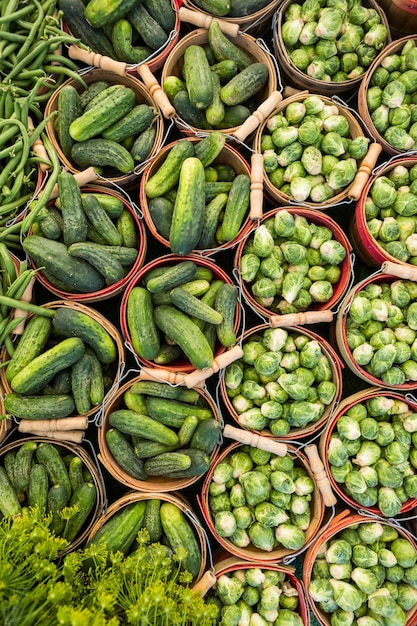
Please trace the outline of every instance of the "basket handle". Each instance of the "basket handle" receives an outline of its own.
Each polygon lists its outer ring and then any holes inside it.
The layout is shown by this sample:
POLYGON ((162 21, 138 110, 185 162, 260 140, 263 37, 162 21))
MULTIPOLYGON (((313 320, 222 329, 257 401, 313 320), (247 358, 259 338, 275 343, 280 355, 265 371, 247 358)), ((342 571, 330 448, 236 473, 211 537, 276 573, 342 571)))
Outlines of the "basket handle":
POLYGON ((385 261, 381 266, 381 272, 384 274, 389 274, 405 280, 412 280, 417 281, 417 267, 410 265, 405 264, 403 265, 389 261, 385 261))
POLYGON ((200 593, 204 597, 211 588, 215 585, 217 580, 215 575, 212 571, 208 570, 203 575, 200 580, 195 583, 191 588, 194 593, 200 593))
POLYGON ((68 47, 68 54, 71 59, 80 61, 84 63, 101 69, 110 71, 122 76, 126 76, 127 64, 123 62, 117 61, 107 56, 90 51, 85 50, 73 44, 68 47))
POLYGON ((352 200, 356 201, 359 200, 361 194, 370 176, 380 154, 382 150, 382 144, 375 142, 369 146, 367 153, 363 159, 359 169, 355 177, 351 187, 348 193, 348 197, 352 200))
POLYGON ((280 91, 273 91, 269 97, 259 105, 259 106, 244 122, 237 130, 232 133, 233 137, 242 142, 263 123, 268 116, 274 111, 282 100, 282 95, 280 91))
POLYGON ((39 433, 57 432, 58 431, 62 432, 74 430, 85 430, 88 426, 88 417, 84 416, 77 416, 73 417, 47 420, 37 420, 35 424, 34 424, 33 420, 24 419, 20 420, 18 427, 19 432, 25 433, 32 432, 33 428, 39 433))
MULTIPOLYGON (((85 170, 75 173, 73 177, 74 177, 79 187, 81 187, 89 183, 98 180, 99 176, 96 170, 91 166, 85 170)), ((51 193, 49 197, 51 199, 57 198, 59 194, 58 187, 57 183, 53 188, 51 193)))
POLYGON ((184 382, 187 388, 194 388, 198 383, 207 379, 212 375, 243 356, 243 350, 240 345, 236 345, 213 359, 212 365, 210 367, 203 369, 194 371, 184 376, 184 382))
POLYGON ((201 28, 208 30, 211 24, 214 20, 218 22, 219 27, 224 34, 235 38, 239 33, 239 24, 234 24, 225 20, 219 19, 214 16, 207 15, 199 11, 187 9, 185 6, 181 6, 178 12, 178 14, 180 21, 189 23, 201 28))
POLYGON ((223 436, 234 440, 252 447, 256 447, 262 450, 267 451, 282 457, 286 455, 288 450, 287 445, 270 438, 258 434, 251 431, 241 429, 226 424, 223 431, 223 436))
POLYGON ((264 170, 263 165, 263 155, 260 153, 252 153, 251 158, 250 189, 250 205, 249 218, 253 220, 261 219, 263 215, 263 174, 264 170))
POLYGON ((309 460, 311 469, 323 498, 324 503, 326 507, 337 505, 337 500, 332 490, 331 485, 322 462, 318 453, 317 447, 314 443, 313 445, 306 446, 304 450, 309 460))
POLYGON ((271 327, 276 328, 282 327, 282 328, 302 325, 326 322, 331 322, 333 319, 333 312, 329 309, 325 309, 321 311, 312 311, 300 312, 295 314, 273 315, 269 319, 271 327))
MULTIPOLYGON (((168 370, 164 370, 160 368, 151 368, 143 367, 140 371, 138 376, 139 380, 144 381, 153 381, 157 380, 161 382, 165 382, 174 386, 179 385, 185 385, 184 381, 186 374, 179 372, 173 372, 168 370)), ((198 382, 194 387, 203 388, 204 386, 204 382, 198 382)))
POLYGON ((76 443, 82 443, 84 436, 84 430, 80 430, 58 431, 38 431, 34 423, 34 428, 30 431, 32 435, 43 437, 50 439, 61 441, 70 441, 76 443))
POLYGON ((138 74, 151 94, 155 102, 160 109, 163 115, 167 119, 171 119, 176 115, 176 111, 165 93, 147 64, 141 64, 136 69, 138 74))
MULTIPOLYGON (((25 327, 25 322, 28 315, 28 311, 16 308, 14 311, 14 318, 23 318, 19 324, 11 332, 16 335, 22 335, 25 327)), ((33 275, 28 284, 24 290, 20 300, 24 302, 31 302, 32 299, 33 289, 35 283, 36 277, 33 275)))
MULTIPOLYGON (((39 136, 33 143, 31 148, 39 158, 47 162, 41 162, 39 165, 40 171, 45 172, 50 169, 50 159, 42 141, 39 136)), ((35 127, 32 118, 28 115, 28 130, 30 134, 35 130, 35 127)))

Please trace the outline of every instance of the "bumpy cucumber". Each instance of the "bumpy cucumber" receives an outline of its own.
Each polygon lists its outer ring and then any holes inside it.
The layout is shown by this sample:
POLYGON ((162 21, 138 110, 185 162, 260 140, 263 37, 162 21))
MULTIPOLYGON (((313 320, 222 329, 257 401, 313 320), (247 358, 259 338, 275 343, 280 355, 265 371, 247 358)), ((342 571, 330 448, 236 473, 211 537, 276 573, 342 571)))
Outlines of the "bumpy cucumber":
POLYGON ((231 106, 240 104, 255 95, 267 83, 269 76, 269 71, 266 65, 262 63, 253 63, 248 67, 243 69, 221 88, 220 93, 220 98, 226 105, 231 106))
MULTIPOLYGON (((125 269, 116 256, 107 250, 105 246, 85 241, 87 242, 77 242, 68 247, 68 252, 71 256, 85 260, 100 273, 103 277, 106 285, 112 285, 125 277, 125 269)), ((112 247, 109 244, 108 248, 112 247)))
POLYGON ((25 441, 19 448, 16 453, 15 459, 14 484, 17 494, 23 494, 27 491, 29 484, 31 464, 33 455, 37 447, 37 443, 34 441, 25 441))
POLYGON ((105 386, 102 366, 94 351, 87 348, 86 353, 90 360, 90 402, 92 406, 97 406, 103 402, 105 394, 105 386))
POLYGON ((30 469, 28 490, 26 495, 28 506, 33 507, 37 507, 39 511, 45 513, 47 506, 47 499, 49 484, 48 475, 45 466, 39 463, 34 463, 30 469))
POLYGON ((58 124, 57 135, 59 144, 65 156, 70 157, 71 151, 74 141, 69 133, 70 124, 78 117, 82 114, 82 106, 79 93, 73 85, 63 85, 59 91, 58 98, 58 124))
POLYGON ((154 359, 158 354, 160 347, 160 341, 158 332, 153 319, 153 307, 151 295, 149 291, 142 287, 134 287, 130 292, 127 304, 127 323, 133 347, 137 354, 142 358, 149 360, 154 359))
POLYGON ((190 441, 190 447, 202 450, 208 454, 212 453, 215 447, 219 442, 222 429, 220 422, 214 418, 210 418, 199 423, 190 441))
POLYGON ((187 470, 191 465, 191 458, 179 451, 175 451, 171 452, 168 452, 157 455, 146 460, 144 464, 145 470, 149 476, 168 476, 173 472, 182 470, 187 470))
POLYGON ((172 216, 174 208, 174 205, 171 201, 164 197, 152 198, 148 205, 150 215, 158 232, 164 239, 168 240, 172 221, 172 216))
POLYGON ((75 406, 72 395, 67 394, 42 396, 38 395, 32 396, 25 396, 14 393, 7 393, 4 399, 4 405, 7 412, 21 419, 41 419, 66 417, 74 412, 75 406))
POLYGON ((237 66, 240 70, 252 64, 253 62, 252 58, 230 40, 221 30, 217 21, 213 20, 209 26, 208 35, 209 44, 218 63, 219 62, 225 60, 234 60, 237 66))
POLYGON ((169 426, 180 428, 185 420, 189 415, 193 415, 201 421, 209 419, 213 417, 213 413, 209 407, 199 407, 172 399, 166 399, 155 397, 148 397, 146 403, 148 415, 162 423, 169 426))
POLYGON ((208 106, 205 111, 206 119, 210 125, 215 126, 221 123, 225 115, 225 106, 223 102, 220 97, 220 90, 221 88, 220 79, 217 73, 211 71, 211 78, 213 93, 213 97, 211 102, 208 106))
POLYGON ((91 482, 84 482, 83 484, 79 485, 73 493, 68 504, 71 507, 75 507, 78 509, 75 513, 66 523, 64 528, 63 537, 70 542, 73 542, 82 529, 88 518, 96 502, 97 494, 96 486, 91 482))
POLYGON ((160 541, 162 534, 162 528, 160 520, 160 510, 161 502, 159 498, 153 498, 146 501, 146 508, 144 522, 144 527, 148 530, 150 538, 151 543, 154 543, 160 541))
POLYGON ((242 225, 244 218, 249 207, 250 195, 250 178, 245 174, 239 174, 234 179, 230 190, 220 230, 221 232, 221 237, 223 241, 230 241, 236 237, 242 225))
POLYGON ((91 362, 89 356, 85 353, 72 365, 71 372, 71 387, 72 393, 78 414, 82 415, 87 414, 91 407, 90 398, 91 370, 91 362))
POLYGON ((52 517, 48 528, 56 535, 60 535, 64 528, 65 523, 64 520, 60 514, 63 508, 67 505, 69 496, 65 485, 61 484, 54 484, 49 488, 47 502, 47 514, 52 517))
POLYGON ((198 574, 201 564, 201 552, 197 540, 191 527, 181 510, 174 504, 167 502, 161 504, 160 512, 161 524, 169 545, 173 551, 179 548, 184 548, 187 552, 187 556, 182 562, 182 567, 191 573, 194 577, 198 574))
POLYGON ((215 235, 219 222, 220 215, 227 203, 228 195, 224 193, 220 193, 211 200, 206 206, 204 217, 203 226, 197 248, 199 249, 203 249, 211 247, 216 244, 215 239, 215 235))
POLYGON ((82 208, 92 224, 96 229, 104 238, 109 245, 118 246, 122 245, 122 237, 113 221, 95 195, 91 194, 87 194, 82 200, 82 208))
POLYGON ((148 128, 141 132, 135 140, 130 150, 130 153, 136 163, 143 163, 147 159, 151 152, 155 141, 156 133, 156 125, 152 123, 148 128))
POLYGON ((101 28, 113 23, 128 12, 131 7, 135 4, 135 0, 89 0, 85 8, 84 14, 87 21, 93 28, 101 28))
POLYGON ((45 209, 45 217, 43 213, 38 222, 41 234, 50 239, 57 240, 61 239, 63 235, 63 221, 61 213, 54 207, 49 207, 51 208, 45 209))
POLYGON ((137 536, 138 532, 142 526, 144 518, 146 506, 146 502, 143 500, 131 503, 120 509, 105 522, 87 542, 87 547, 92 544, 103 543, 109 552, 115 552, 119 551, 127 553, 137 536))
POLYGON ((95 81, 90 83, 87 88, 80 95, 80 99, 82 108, 85 109, 92 100, 100 93, 111 86, 107 81, 95 81))
POLYGON ((134 478, 140 480, 146 480, 147 476, 147 472, 145 471, 143 462, 135 453, 133 448, 121 431, 116 428, 110 428, 105 435, 106 442, 110 452, 121 469, 134 478))
POLYGON ((6 377, 9 382, 16 374, 33 360, 37 356, 41 353, 49 337, 52 326, 52 320, 42 315, 34 315, 28 321, 12 356, 6 368, 6 377))
POLYGON ((152 51, 148 46, 133 46, 133 30, 132 26, 128 20, 121 18, 114 23, 111 32, 111 38, 116 57, 119 60, 126 63, 139 64, 149 57, 152 51))
POLYGON ((185 89, 177 92, 173 99, 173 104, 179 117, 188 124, 198 129, 211 130, 212 127, 207 120, 204 110, 197 108, 191 101, 187 90, 185 89))
POLYGON ((236 342, 236 335, 234 329, 236 314, 236 310, 238 299, 238 289, 236 286, 229 283, 224 283, 220 288, 215 301, 215 309, 222 314, 222 322, 216 327, 217 337, 222 345, 228 348, 233 346, 236 342))
POLYGON ((53 485, 61 485, 65 487, 67 494, 67 498, 69 498, 71 493, 71 486, 67 469, 63 459, 55 445, 45 441, 38 444, 35 454, 37 462, 43 464, 47 471, 50 482, 53 485))
POLYGON ((220 131, 213 131, 195 145, 195 155, 200 160, 204 167, 206 167, 212 163, 219 155, 224 147, 226 142, 226 136, 220 131))
POLYGON ((167 41, 168 35, 157 21, 152 16, 148 11, 143 3, 135 3, 126 16, 129 21, 140 35, 144 43, 153 50, 157 50, 163 46, 167 41))
POLYGON ((197 417, 193 415, 188 415, 185 419, 178 432, 179 442, 180 446, 184 447, 189 444, 194 433, 199 423, 199 421, 197 417))
POLYGON ((156 420, 146 415, 141 415, 127 409, 120 409, 109 413, 109 424, 115 428, 126 434, 134 435, 142 437, 168 445, 178 445, 178 437, 175 432, 156 420))
POLYGON ((107 139, 120 142, 130 136, 139 134, 147 128, 151 124, 155 114, 154 108, 146 104, 142 103, 135 106, 123 117, 112 125, 103 131, 102 135, 104 139, 107 139))
POLYGON ((231 0, 194 0, 194 4, 201 9, 211 15, 220 17, 228 15, 230 11, 231 5, 231 0))
POLYGON ((199 476, 207 472, 211 464, 210 457, 202 449, 184 448, 180 451, 185 455, 187 455, 190 460, 190 466, 185 469, 173 470, 171 474, 171 478, 185 478, 199 476))
POLYGON ((0 466, 0 511, 5 517, 10 517, 21 514, 21 507, 16 493, 11 483, 10 482, 4 467, 0 466))
POLYGON ((87 222, 86 215, 83 209, 81 197, 81 192, 74 176, 69 172, 61 172, 58 177, 58 189, 60 200, 60 207, 63 220, 63 238, 65 245, 69 246, 73 243, 86 240, 87 234, 87 222))
POLYGON ((213 324, 220 324, 223 319, 222 314, 217 311, 196 297, 190 294, 183 287, 178 287, 170 291, 170 296, 172 303, 176 305, 181 310, 191 316, 213 324))
POLYGON ((206 109, 211 103, 213 99, 213 86, 211 78, 211 72, 209 64, 203 48, 198 45, 188 45, 184 54, 184 63, 183 70, 185 78, 186 86, 191 102, 197 109, 206 109))
POLYGON ((146 289, 152 293, 157 293, 169 290, 181 285, 187 282, 195 276, 197 269, 196 264, 190 260, 185 261, 181 261, 167 268, 158 268, 162 270, 158 275, 150 278, 146 283, 146 289))
POLYGON ((163 28, 166 33, 169 33, 175 26, 175 14, 170 0, 143 0, 143 4, 149 13, 158 24, 163 28))
POLYGON ((100 28, 93 28, 84 17, 85 5, 81 0, 59 0, 59 9, 63 12, 63 16, 66 24, 74 37, 78 37, 82 43, 90 47, 93 51, 114 59, 114 51, 111 44, 104 31, 100 28))
POLYGON ((128 173, 134 169, 134 163, 133 158, 127 149, 122 144, 101 138, 91 139, 74 144, 71 153, 71 157, 77 165, 83 168, 87 168, 91 166, 108 167, 112 167, 123 173, 128 173))
POLYGON ((189 141, 184 139, 177 142, 169 151, 165 160, 158 169, 147 181, 145 185, 145 192, 149 199, 163 195, 177 184, 181 166, 185 159, 194 155, 194 145, 189 141))

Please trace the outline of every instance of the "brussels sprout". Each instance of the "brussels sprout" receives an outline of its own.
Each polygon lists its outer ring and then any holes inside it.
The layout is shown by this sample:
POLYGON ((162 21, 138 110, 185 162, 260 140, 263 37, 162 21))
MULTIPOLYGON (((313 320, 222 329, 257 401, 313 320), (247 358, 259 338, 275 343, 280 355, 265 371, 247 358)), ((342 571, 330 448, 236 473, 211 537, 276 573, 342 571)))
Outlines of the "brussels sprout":
POLYGON ((264 501, 268 498, 270 487, 269 480, 263 473, 253 470, 245 473, 239 478, 243 487, 248 504, 254 506, 264 501))
POLYGON ((358 136, 351 141, 349 145, 349 153, 351 157, 358 160, 363 158, 367 153, 370 139, 363 136, 358 136))
POLYGON ((403 538, 398 538, 393 541, 391 545, 391 549, 397 559, 398 563, 401 567, 406 568, 412 567, 416 564, 417 558, 417 554, 413 546, 407 539, 403 538))
POLYGON ((412 148, 414 144, 414 139, 402 128, 398 126, 391 126, 386 129, 383 135, 384 139, 391 145, 398 150, 408 150, 412 148))
MULTIPOLYGON (((330 130, 323 138, 321 145, 321 150, 323 154, 331 155, 336 157, 340 156, 345 153, 345 146, 342 137, 336 132, 330 130)), ((334 168, 333 168, 330 173, 331 174, 334 168)))
POLYGON ((301 18, 302 17, 289 20, 285 20, 282 26, 281 31, 281 35, 284 43, 287 48, 291 48, 297 45, 301 31, 304 25, 303 21, 301 18))
POLYGON ((244 591, 244 586, 240 580, 236 577, 232 577, 225 574, 218 576, 216 583, 216 592, 221 601, 225 605, 231 605, 236 604, 241 597, 244 591))
MULTIPOLYGON (((360 467, 372 465, 378 461, 381 456, 381 449, 375 442, 371 441, 364 441, 356 457, 352 460, 355 464, 360 466, 360 467)), ((330 444, 329 447, 330 450, 330 444)))
POLYGON ((214 521, 215 530, 218 535, 222 537, 230 537, 236 531, 237 527, 236 520, 232 511, 220 511, 215 514, 214 521))
POLYGON ((303 102, 293 102, 288 104, 285 110, 285 116, 288 121, 290 126, 299 124, 305 115, 306 113, 306 108, 303 102))
POLYGON ((398 592, 397 603, 403 610, 408 611, 414 607, 417 602, 417 590, 411 586, 404 584, 400 584, 398 587, 398 592))
POLYGON ((340 114, 336 114, 328 117, 324 120, 323 127, 327 132, 335 132, 342 137, 348 136, 350 131, 349 124, 346 117, 340 114))
POLYGON ((269 552, 273 549, 275 541, 274 540, 274 532, 271 527, 267 527, 256 521, 248 528, 248 534, 253 545, 261 550, 269 552))
POLYGON ((337 265, 341 263, 345 258, 347 253, 345 247, 341 243, 334 239, 324 242, 320 247, 320 253, 324 262, 333 265, 337 265))
POLYGON ((389 122, 391 126, 399 127, 405 130, 409 129, 410 124, 411 120, 411 111, 408 105, 404 104, 394 109, 390 109, 389 116, 389 122))
POLYGON ((367 489, 367 485, 365 480, 358 470, 353 470, 347 474, 345 481, 345 485, 346 489, 354 498, 356 494, 364 493, 367 489))
POLYGON ((375 85, 370 87, 367 91, 366 97, 366 101, 367 107, 370 113, 371 113, 377 109, 382 105, 382 95, 383 91, 380 86, 375 85))
POLYGON ((360 429, 362 438, 368 440, 376 440, 379 433, 379 425, 377 421, 370 417, 361 420, 360 425, 360 429))
POLYGON ((295 230, 295 224, 294 215, 284 208, 276 212, 274 220, 274 228, 275 232, 278 237, 290 237, 294 234, 295 230))
POLYGON ((302 144, 298 141, 294 141, 294 142, 284 147, 280 152, 278 156, 278 162, 281 167, 287 167, 291 162, 300 160, 302 154, 304 149, 302 144))
POLYGON ((388 34, 386 27, 382 24, 374 24, 368 31, 365 35, 364 40, 365 45, 373 46, 377 50, 382 48, 387 38, 388 34))
POLYGON ((305 541, 305 535, 302 529, 296 526, 289 523, 284 523, 277 527, 275 531, 275 537, 278 542, 285 548, 292 550, 299 550, 304 545, 305 541))
POLYGON ((382 514, 388 517, 394 517, 400 513, 401 509, 401 503, 397 496, 395 490, 389 487, 381 487, 378 492, 378 505, 380 510, 382 514))
POLYGON ((343 19, 342 13, 331 8, 324 8, 321 12, 315 32, 317 36, 327 40, 334 40, 338 36, 342 29, 343 19))
POLYGON ((290 145, 295 142, 298 138, 298 128, 294 126, 288 126, 286 127, 280 127, 273 131, 272 135, 272 139, 274 144, 277 148, 283 148, 290 145))
POLYGON ((291 60, 295 67, 304 72, 306 71, 308 66, 310 63, 310 56, 307 51, 301 48, 297 48, 292 50, 289 55, 291 60))
POLYGON ((389 107, 383 104, 379 105, 371 114, 371 119, 374 126, 378 133, 384 133, 389 127, 389 107))
POLYGON ((335 601, 340 608, 346 611, 355 611, 361 606, 363 599, 362 593, 353 585, 342 580, 330 579, 330 584, 333 590, 333 596, 335 601))
POLYGON ((377 590, 372 594, 368 598, 368 605, 371 610, 378 615, 380 615, 387 618, 392 616, 395 612, 397 606, 388 589, 382 588, 377 590))

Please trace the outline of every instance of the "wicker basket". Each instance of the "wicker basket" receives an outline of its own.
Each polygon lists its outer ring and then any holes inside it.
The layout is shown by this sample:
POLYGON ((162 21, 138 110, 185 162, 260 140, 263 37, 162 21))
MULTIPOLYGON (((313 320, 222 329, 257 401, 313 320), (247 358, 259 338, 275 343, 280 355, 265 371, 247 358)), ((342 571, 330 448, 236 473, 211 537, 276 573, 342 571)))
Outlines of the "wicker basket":
MULTIPOLYGON (((219 20, 225 20, 229 23, 234 25, 240 31, 251 35, 255 37, 261 36, 270 28, 272 16, 282 0, 274 0, 266 3, 264 7, 252 13, 236 17, 228 15, 221 16, 219 20)), ((183 6, 192 11, 197 13, 201 13, 214 19, 218 19, 217 16, 201 9, 196 3, 189 0, 184 0, 183 6)))
MULTIPOLYGON (((328 82, 316 79, 311 77, 296 67, 291 59, 282 37, 282 29, 285 13, 289 6, 293 4, 293 0, 285 0, 280 3, 277 11, 274 17, 273 30, 273 40, 276 56, 280 67, 289 84, 301 89, 307 89, 313 92, 329 96, 357 89, 366 75, 366 72, 357 78, 339 82, 328 82)), ((388 34, 385 46, 391 42, 390 26, 386 16, 379 3, 375 0, 365 0, 362 4, 367 7, 376 10, 380 16, 382 24, 387 28, 388 34)))
MULTIPOLYGON (((158 491, 162 493, 174 491, 180 491, 189 487, 200 479, 202 475, 187 478, 177 479, 166 476, 151 476, 144 480, 139 480, 134 478, 121 468, 115 460, 108 447, 105 436, 107 431, 110 427, 108 419, 111 412, 125 407, 123 400, 124 393, 130 389, 133 384, 142 378, 138 377, 130 380, 122 386, 107 405, 103 415, 103 420, 98 431, 99 459, 109 472, 120 482, 130 488, 145 492, 149 492, 158 491)), ((220 421, 219 411, 213 400, 204 389, 196 389, 204 403, 212 410, 213 415, 217 421, 220 421)), ((214 449, 210 456, 212 463, 217 455, 219 447, 219 443, 214 449)))
MULTIPOLYGON (((93 69, 83 75, 83 79, 87 85, 99 81, 106 81, 111 84, 121 84, 131 89, 135 92, 137 104, 146 104, 153 107, 156 112, 154 123, 156 126, 156 134, 153 147, 148 157, 149 158, 157 154, 163 142, 164 126, 163 118, 158 106, 153 99, 150 93, 140 80, 128 74, 122 76, 106 70, 98 69, 93 69)), ((125 174, 106 176, 106 171, 104 171, 104 178, 99 180, 103 184, 113 183, 122 187, 128 188, 135 184, 138 175, 144 169, 145 165, 140 163, 132 172, 125 174)), ((46 125, 46 133, 56 151, 61 162, 67 170, 75 174, 80 171, 76 165, 65 156, 58 142, 57 135, 54 128, 54 121, 52 120, 46 125)), ((83 88, 77 81, 70 79, 64 83, 60 88, 56 90, 47 102, 45 109, 45 116, 57 110, 60 90, 66 85, 74 86, 82 94, 83 88)))

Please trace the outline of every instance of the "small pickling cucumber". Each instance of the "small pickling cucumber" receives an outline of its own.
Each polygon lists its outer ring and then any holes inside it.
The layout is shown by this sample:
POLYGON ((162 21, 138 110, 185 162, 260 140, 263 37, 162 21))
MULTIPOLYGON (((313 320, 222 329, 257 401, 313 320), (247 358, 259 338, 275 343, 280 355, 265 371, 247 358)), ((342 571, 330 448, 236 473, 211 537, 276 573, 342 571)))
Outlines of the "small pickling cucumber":
POLYGON ((91 361, 88 355, 85 353, 72 365, 71 372, 71 389, 76 408, 78 414, 83 415, 89 412, 91 407, 90 398, 91 372, 91 361))
POLYGON ((0 466, 0 511, 5 517, 10 517, 21 514, 21 507, 16 493, 11 483, 10 482, 4 467, 0 466))
POLYGON ((236 316, 236 311, 238 300, 238 288, 230 283, 224 283, 220 288, 217 294, 214 307, 222 316, 222 321, 216 328, 217 337, 222 345, 229 348, 236 344, 236 334, 234 328, 236 316))
POLYGON ((93 28, 100 28, 111 24, 126 14, 135 3, 135 0, 89 0, 86 5, 84 14, 87 21, 93 28))
POLYGON ((133 158, 128 150, 123 145, 113 141, 100 138, 91 139, 75 143, 71 152, 71 157, 76 164, 83 168, 87 168, 91 166, 107 167, 111 167, 123 173, 131 172, 134 168, 134 163, 133 158))
POLYGON ((148 397, 146 402, 148 415, 166 425, 171 427, 180 428, 188 415, 194 415, 201 421, 209 419, 213 417, 212 410, 208 407, 203 407, 197 406, 172 399, 167 399, 155 397, 148 397))
POLYGON ((151 294, 148 290, 142 287, 134 287, 129 294, 126 313, 127 317, 127 323, 132 344, 135 351, 140 357, 148 360, 152 360, 158 355, 160 347, 160 340, 158 332, 153 319, 153 306, 151 294))
POLYGON ((155 173, 148 179, 145 185, 145 193, 150 198, 161 196, 174 187, 178 183, 181 166, 185 159, 194 155, 194 147, 191 141, 185 139, 177 141, 169 151, 165 160, 159 167, 155 173))
POLYGON ((110 452, 121 469, 125 471, 130 476, 139 480, 146 480, 147 476, 147 473, 144 468, 144 462, 136 455, 132 446, 119 429, 115 428, 109 428, 105 434, 105 439, 110 452))
POLYGON ((139 34, 145 45, 155 51, 162 47, 168 41, 168 35, 157 21, 152 16, 148 11, 143 3, 134 2, 134 3, 131 9, 126 15, 126 19, 131 23, 133 27, 139 34))
POLYGON ((82 208, 95 229, 101 234, 109 245, 116 246, 122 245, 122 237, 116 226, 96 196, 92 194, 87 194, 81 199, 82 203, 82 208))
POLYGON ((80 189, 74 176, 69 172, 62 171, 58 177, 58 191, 60 199, 60 208, 63 221, 63 240, 66 246, 70 246, 73 243, 86 240, 87 236, 87 220, 86 215, 83 209, 80 189))
POLYGON ((137 536, 138 532, 142 526, 144 518, 146 506, 145 499, 128 504, 116 512, 108 519, 103 524, 91 538, 87 542, 87 547, 92 544, 104 544, 109 552, 115 552, 119 551, 127 553, 137 536))
POLYGON ((214 324, 220 324, 223 319, 222 314, 203 302, 197 297, 189 293, 182 287, 175 287, 170 293, 171 302, 178 308, 192 317, 214 324))
POLYGON ((67 498, 69 498, 71 493, 71 486, 67 469, 63 459, 57 447, 53 444, 49 442, 44 441, 38 444, 35 454, 37 462, 43 464, 47 471, 50 483, 53 485, 60 485, 64 486, 67 493, 67 498))
POLYGON ((139 243, 138 240, 138 236, 135 221, 132 214, 128 209, 124 209, 122 213, 119 217, 116 222, 116 227, 121 237, 121 245, 126 248, 138 248, 139 243))
POLYGON ((59 91, 58 96, 58 122, 57 120, 58 126, 57 132, 58 142, 65 156, 69 158, 71 154, 71 149, 74 143, 73 139, 69 133, 69 127, 74 120, 81 115, 83 109, 79 93, 73 85, 63 85, 59 91))
POLYGON ((150 538, 151 543, 154 543, 160 541, 162 534, 162 528, 160 520, 160 512, 161 500, 157 498, 152 498, 146 501, 146 508, 144 522, 144 527, 148 530, 150 538))
POLYGON ((78 486, 72 494, 68 504, 69 507, 76 507, 76 512, 66 523, 62 534, 64 538, 71 542, 75 540, 85 524, 97 500, 97 489, 93 482, 84 482, 78 486))
POLYGON ((87 241, 85 242, 77 242, 68 247, 68 253, 72 256, 86 261, 100 273, 103 277, 106 285, 112 285, 125 277, 125 271, 123 266, 114 254, 107 249, 113 246, 104 246, 87 241))
POLYGON ((224 147, 226 142, 226 136, 220 131, 214 131, 195 144, 195 156, 200 160, 204 167, 206 167, 212 163, 219 155, 224 147))
POLYGON ((170 290, 185 283, 194 278, 197 271, 197 267, 194 261, 188 260, 184 261, 181 261, 171 266, 164 268, 158 268, 162 270, 158 275, 147 280, 146 285, 147 290, 153 293, 170 290))
POLYGON ((119 142, 121 142, 128 137, 133 135, 137 135, 150 126, 155 115, 155 109, 148 104, 142 103, 135 106, 123 117, 109 127, 104 130, 102 134, 103 138, 119 142))
POLYGON ((37 441, 25 441, 19 448, 16 453, 15 459, 14 486, 18 495, 23 495, 27 490, 29 486, 31 463, 32 465, 32 458, 37 447, 37 441))
POLYGON ((49 485, 48 475, 45 466, 39 463, 34 463, 30 469, 28 490, 26 494, 28 507, 37 507, 39 511, 45 513, 47 506, 47 500, 49 485))
POLYGON ((52 327, 52 320, 42 315, 33 315, 28 321, 12 356, 6 368, 6 379, 10 382, 15 375, 41 353, 50 335, 52 327))
POLYGON ((154 145, 156 134, 156 124, 151 124, 148 128, 141 132, 135 140, 130 150, 130 153, 136 163, 142 163, 146 161, 151 152, 154 145))
POLYGON ((156 420, 148 416, 139 414, 127 409, 120 409, 109 413, 109 424, 123 433, 142 437, 167 445, 178 445, 178 436, 174 431, 156 420))
POLYGON ((253 63, 248 67, 244 68, 220 89, 220 97, 224 104, 231 106, 240 104, 253 96, 267 83, 269 76, 269 71, 267 67, 264 63, 253 63))
POLYGON ((183 70, 185 78, 186 87, 192 104, 198 109, 206 109, 211 103, 213 99, 213 86, 211 78, 211 72, 209 64, 203 48, 198 45, 188 45, 185 50, 183 70))
POLYGON ((201 551, 193 531, 183 512, 175 504, 167 502, 162 502, 160 511, 161 524, 169 546, 174 551, 179 548, 184 548, 187 552, 187 556, 181 563, 183 568, 188 571, 195 577, 198 573, 201 566, 201 551))
POLYGON ((114 23, 111 30, 111 38, 113 47, 118 60, 127 63, 137 64, 141 63, 151 55, 152 51, 148 46, 133 46, 133 27, 127 19, 121 18, 114 23))
POLYGON ((44 396, 40 395, 26 396, 13 393, 7 393, 4 399, 4 404, 6 411, 10 414, 22 419, 50 419, 66 417, 74 413, 75 407, 74 401, 72 395, 68 394, 54 395, 53 394, 44 396))
POLYGON ((225 60, 234 60, 239 70, 243 69, 253 63, 253 59, 241 48, 233 43, 222 31, 217 20, 213 20, 210 25, 208 31, 208 38, 210 46, 217 61, 218 62, 225 60))

